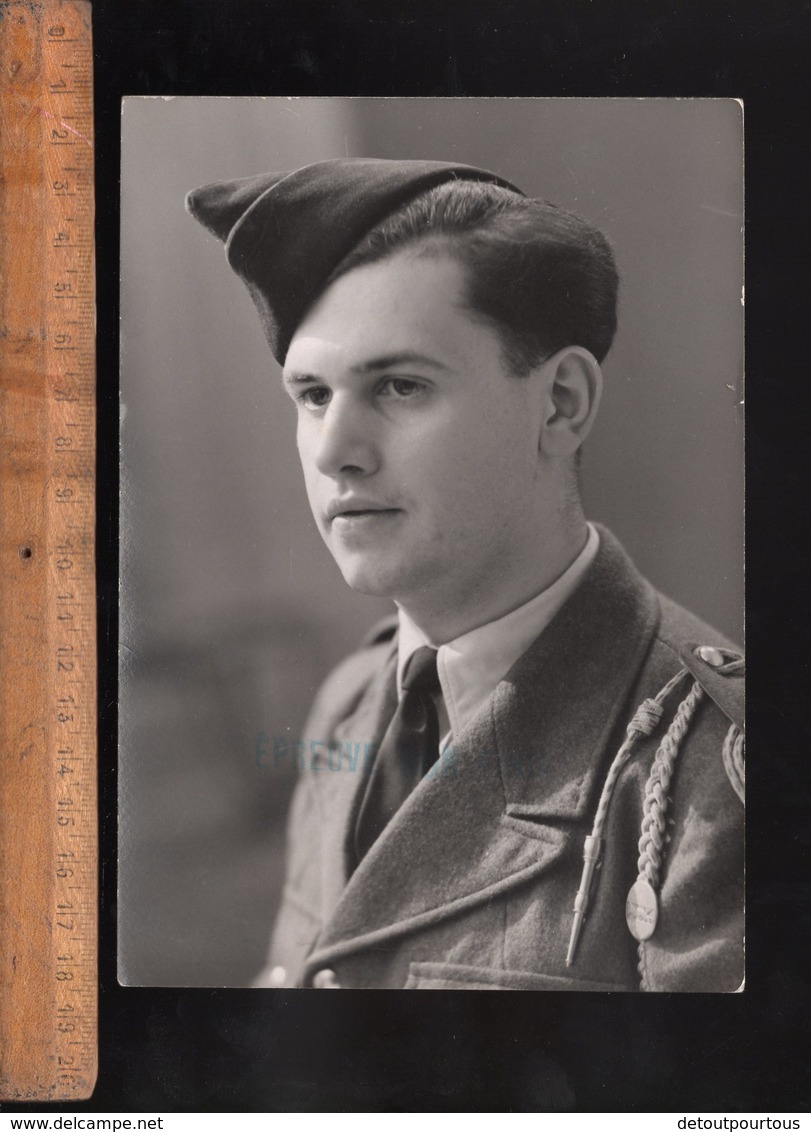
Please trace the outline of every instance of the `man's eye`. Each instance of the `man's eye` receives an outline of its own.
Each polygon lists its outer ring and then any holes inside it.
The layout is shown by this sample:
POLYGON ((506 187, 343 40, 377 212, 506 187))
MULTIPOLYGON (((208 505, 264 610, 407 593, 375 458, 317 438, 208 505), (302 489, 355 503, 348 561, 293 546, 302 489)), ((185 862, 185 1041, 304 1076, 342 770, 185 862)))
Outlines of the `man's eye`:
POLYGON ((398 398, 410 398, 424 391, 424 387, 422 383, 412 379, 394 377, 385 380, 380 391, 386 395, 393 395, 398 398))
POLYGON ((323 407, 329 402, 330 396, 330 391, 324 387, 315 387, 304 390, 297 399, 298 403, 309 409, 315 409, 323 407))

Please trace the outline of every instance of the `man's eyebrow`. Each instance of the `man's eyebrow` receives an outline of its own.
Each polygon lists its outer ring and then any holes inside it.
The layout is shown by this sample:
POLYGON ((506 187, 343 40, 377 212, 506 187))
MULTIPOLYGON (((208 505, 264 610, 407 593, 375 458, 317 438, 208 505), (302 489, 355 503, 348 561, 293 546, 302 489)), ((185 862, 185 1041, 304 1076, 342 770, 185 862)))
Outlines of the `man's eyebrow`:
POLYGON ((402 351, 380 356, 351 368, 355 372, 368 373, 393 368, 405 364, 417 364, 424 365, 437 370, 447 371, 450 367, 431 356, 412 351, 402 351))
POLYGON ((317 383, 322 380, 315 376, 307 373, 292 372, 284 371, 282 374, 282 380, 284 384, 291 385, 299 385, 317 383))
MULTIPOLYGON (((401 351, 380 356, 351 367, 351 372, 359 374, 375 373, 407 364, 416 364, 426 366, 435 370, 447 372, 451 367, 430 356, 413 351, 401 351)), ((292 370, 283 372, 282 379, 285 384, 292 385, 301 385, 319 383, 325 379, 309 372, 292 370)))

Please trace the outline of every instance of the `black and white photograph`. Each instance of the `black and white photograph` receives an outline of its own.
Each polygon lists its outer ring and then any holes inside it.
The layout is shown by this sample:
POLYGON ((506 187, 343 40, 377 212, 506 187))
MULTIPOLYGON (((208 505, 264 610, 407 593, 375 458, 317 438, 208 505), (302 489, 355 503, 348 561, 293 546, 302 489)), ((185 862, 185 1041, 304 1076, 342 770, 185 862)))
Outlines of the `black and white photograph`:
POLYGON ((743 105, 733 98, 382 98, 128 97, 122 103, 121 220, 121 410, 118 977, 124 986, 731 993, 744 990, 743 323, 743 105))

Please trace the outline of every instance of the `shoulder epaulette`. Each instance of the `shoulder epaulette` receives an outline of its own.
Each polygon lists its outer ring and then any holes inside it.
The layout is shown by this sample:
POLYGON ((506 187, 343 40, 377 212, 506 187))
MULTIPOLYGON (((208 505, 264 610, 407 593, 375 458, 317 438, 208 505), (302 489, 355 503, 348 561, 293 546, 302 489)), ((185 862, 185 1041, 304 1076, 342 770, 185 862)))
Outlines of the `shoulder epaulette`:
POLYGON ((707 694, 730 721, 743 731, 745 715, 744 679, 745 675, 745 660, 741 653, 728 648, 707 644, 688 643, 680 651, 682 661, 707 694))

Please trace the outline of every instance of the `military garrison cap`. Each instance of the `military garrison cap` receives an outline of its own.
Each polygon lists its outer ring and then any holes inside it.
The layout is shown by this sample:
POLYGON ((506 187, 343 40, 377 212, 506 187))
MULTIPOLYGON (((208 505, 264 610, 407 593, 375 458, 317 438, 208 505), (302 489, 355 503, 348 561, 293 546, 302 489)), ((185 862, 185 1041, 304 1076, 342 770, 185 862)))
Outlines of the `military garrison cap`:
POLYGON ((309 165, 289 173, 270 173, 248 178, 211 183, 189 193, 185 202, 190 213, 225 244, 227 258, 234 271, 243 279, 259 312, 274 357, 282 364, 296 328, 341 261, 377 223, 422 193, 451 180, 486 181, 520 193, 515 186, 492 173, 471 166, 434 161, 400 161, 366 158, 330 160, 309 165))

